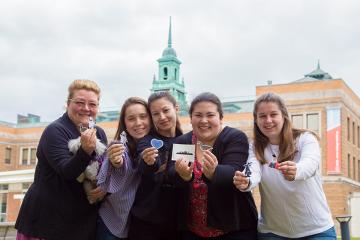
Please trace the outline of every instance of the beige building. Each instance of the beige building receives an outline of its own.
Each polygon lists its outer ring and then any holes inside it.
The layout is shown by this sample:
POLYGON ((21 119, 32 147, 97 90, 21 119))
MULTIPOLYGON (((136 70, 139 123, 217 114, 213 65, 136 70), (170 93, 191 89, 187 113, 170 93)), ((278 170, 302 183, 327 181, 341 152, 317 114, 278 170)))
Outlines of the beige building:
MULTIPOLYGON (((273 92, 279 94, 286 101, 293 122, 296 127, 313 129, 320 137, 320 143, 322 155, 321 164, 321 171, 325 193, 340 235, 339 226, 334 217, 341 215, 351 215, 350 227, 352 236, 360 237, 360 99, 346 84, 343 79, 332 79, 330 75, 322 71, 319 66, 316 70, 299 80, 285 84, 270 84, 256 87, 256 97, 266 92, 273 92)), ((0 220, 10 222, 15 221, 24 194, 33 180, 34 169, 36 164, 36 146, 46 123, 26 123, 26 117, 21 124, 12 124, 0 122, 0 214, 0 220)), ((244 107, 245 102, 248 106, 249 101, 228 103, 223 104, 226 109, 239 109, 225 114, 224 124, 230 126, 238 128, 246 132, 251 139, 253 118, 249 107, 244 107)), ((105 129, 109 140, 114 136, 117 125, 116 121, 107 121, 105 116, 102 121, 97 124, 105 129)), ((180 118, 185 131, 191 129, 188 115, 180 118)), ((254 195, 258 204, 260 200, 258 190, 254 190, 254 195)))

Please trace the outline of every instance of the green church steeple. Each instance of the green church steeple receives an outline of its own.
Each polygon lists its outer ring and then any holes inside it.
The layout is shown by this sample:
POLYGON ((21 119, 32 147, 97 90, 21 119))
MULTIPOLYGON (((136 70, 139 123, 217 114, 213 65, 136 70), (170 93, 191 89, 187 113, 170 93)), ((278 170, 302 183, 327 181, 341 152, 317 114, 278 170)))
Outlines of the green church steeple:
POLYGON ((159 64, 158 71, 158 80, 154 75, 151 92, 151 93, 162 91, 169 91, 171 95, 175 98, 180 107, 180 114, 183 115, 187 114, 188 106, 187 107, 185 88, 184 81, 180 79, 180 67, 181 61, 177 57, 176 51, 172 47, 172 31, 171 16, 170 19, 168 37, 168 45, 162 53, 162 57, 157 60, 159 64))

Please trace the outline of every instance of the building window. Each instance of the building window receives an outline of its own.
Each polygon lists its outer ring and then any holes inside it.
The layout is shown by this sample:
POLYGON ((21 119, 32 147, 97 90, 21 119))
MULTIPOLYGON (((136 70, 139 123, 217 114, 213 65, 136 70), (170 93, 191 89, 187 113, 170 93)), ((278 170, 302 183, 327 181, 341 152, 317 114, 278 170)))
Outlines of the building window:
POLYGON ((347 159, 347 174, 350 179, 351 177, 351 161, 350 154, 348 154, 347 159))
POLYGON ((360 160, 358 160, 357 171, 357 181, 360 181, 360 160))
POLYGON ((355 181, 356 179, 356 159, 357 158, 353 157, 353 166, 352 164, 353 170, 353 175, 352 176, 355 181))
POLYGON ((9 188, 8 184, 0 184, 0 222, 5 222, 6 220, 7 200, 7 196, 8 188, 9 188))
POLYGON ((168 70, 166 66, 163 70, 164 78, 166 80, 168 76, 168 70))
POLYGON ((347 140, 350 141, 350 119, 351 118, 347 117, 347 140))
POLYGON ((4 160, 5 164, 10 164, 11 162, 11 150, 13 150, 9 147, 6 147, 5 150, 5 162, 4 160))
POLYGON ((354 145, 355 143, 355 122, 352 122, 352 139, 354 145))
POLYGON ((23 148, 22 151, 22 165, 28 165, 28 148, 23 148))
POLYGON ((37 161, 36 156, 36 148, 32 147, 28 148, 22 148, 21 151, 21 155, 20 157, 21 161, 21 165, 35 165, 37 161))
POLYGON ((6 217, 7 201, 7 193, 0 193, 0 222, 4 222, 6 221, 6 217))
POLYGON ((292 115, 292 123, 295 128, 303 128, 303 115, 292 115))
POLYGON ((315 113, 313 114, 307 114, 306 116, 307 120, 306 124, 306 128, 311 130, 318 134, 319 136, 319 114, 315 113))
POLYGON ((320 130, 319 113, 308 113, 304 114, 297 114, 291 115, 291 118, 293 126, 296 128, 308 129, 313 131, 317 134, 320 135, 320 130))
POLYGON ((36 163, 36 148, 31 148, 30 151, 30 163, 31 165, 35 165, 36 163))
POLYGON ((360 148, 360 126, 357 126, 357 147, 360 148))

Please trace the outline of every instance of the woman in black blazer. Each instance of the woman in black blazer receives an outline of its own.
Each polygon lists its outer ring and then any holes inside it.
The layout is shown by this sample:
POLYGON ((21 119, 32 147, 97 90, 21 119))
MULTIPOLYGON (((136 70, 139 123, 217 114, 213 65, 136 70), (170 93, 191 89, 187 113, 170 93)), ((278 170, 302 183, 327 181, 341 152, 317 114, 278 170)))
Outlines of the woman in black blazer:
POLYGON ((100 89, 95 82, 88 80, 75 80, 69 87, 69 92, 67 100, 67 111, 59 118, 46 127, 41 137, 37 150, 38 163, 36 167, 34 181, 25 196, 15 226, 18 231, 18 239, 31 240, 41 239, 52 240, 90 240, 95 239, 96 222, 98 209, 98 203, 90 204, 89 200, 95 202, 103 197, 105 193, 98 187, 85 193, 80 177, 91 161, 101 161, 100 155, 96 153, 100 147, 104 150, 107 140, 104 130, 97 126, 93 126, 91 119, 95 119, 97 114, 100 96, 100 89), (71 140, 79 141, 79 148, 73 152, 68 148, 71 140))
POLYGON ((198 239, 242 239, 247 240, 256 239, 257 215, 256 207, 251 193, 239 192, 233 184, 233 177, 236 170, 243 171, 248 155, 248 141, 246 136, 242 131, 229 127, 222 127, 223 112, 220 101, 217 96, 211 93, 202 93, 192 101, 189 112, 193 131, 177 138, 174 143, 181 144, 195 144, 195 160, 193 164, 183 159, 179 159, 170 167, 170 173, 178 189, 178 224, 183 233, 183 240, 198 239))

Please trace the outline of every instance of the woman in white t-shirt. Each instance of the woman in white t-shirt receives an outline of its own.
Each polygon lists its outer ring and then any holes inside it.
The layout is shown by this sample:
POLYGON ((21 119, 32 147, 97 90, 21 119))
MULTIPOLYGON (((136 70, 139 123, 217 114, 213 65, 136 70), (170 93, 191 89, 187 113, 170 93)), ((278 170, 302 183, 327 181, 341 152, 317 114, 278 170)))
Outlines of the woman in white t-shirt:
POLYGON ((256 100, 253 113, 254 119, 254 142, 250 145, 247 169, 251 171, 251 176, 247 177, 245 172, 236 171, 234 178, 234 184, 241 191, 249 191, 260 183, 261 205, 261 211, 258 224, 258 236, 259 240, 292 239, 309 239, 313 240, 320 239, 336 239, 334 225, 322 186, 319 170, 320 158, 320 152, 318 140, 315 134, 306 130, 293 128, 285 104, 280 97, 272 93, 267 93, 262 95, 256 100))

